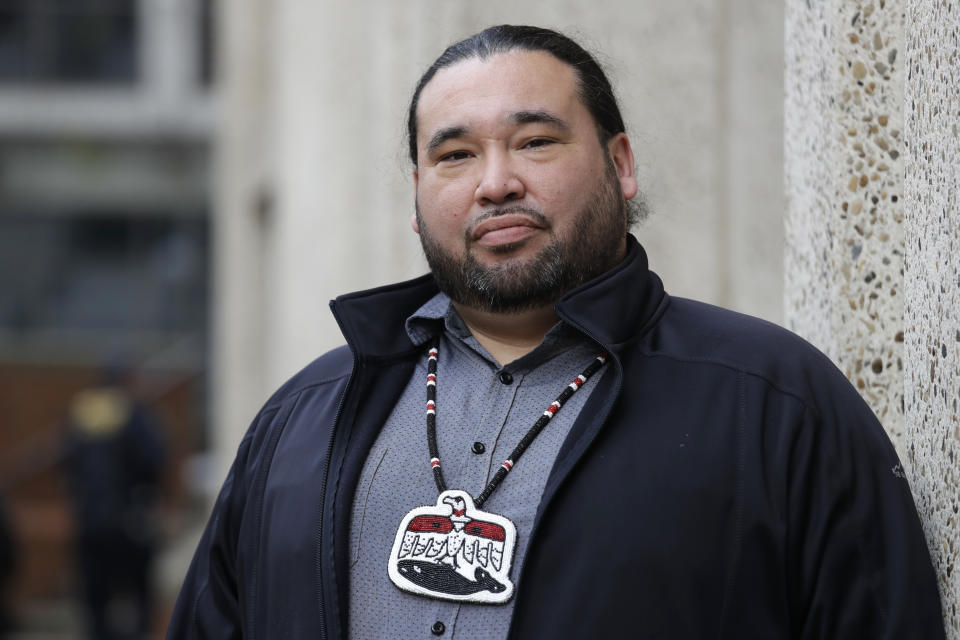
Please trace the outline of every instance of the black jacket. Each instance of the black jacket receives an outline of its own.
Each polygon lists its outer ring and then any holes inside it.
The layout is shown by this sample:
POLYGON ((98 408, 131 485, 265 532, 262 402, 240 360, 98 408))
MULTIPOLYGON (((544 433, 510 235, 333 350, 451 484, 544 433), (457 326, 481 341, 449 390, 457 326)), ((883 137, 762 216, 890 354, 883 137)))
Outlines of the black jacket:
MULTIPOLYGON (((798 337, 769 323, 696 302, 667 296, 638 244, 631 238, 628 256, 617 268, 565 295, 556 305, 558 316, 611 352, 613 359, 561 448, 540 502, 526 560, 513 574, 517 588, 511 638, 912 638, 931 640, 944 637, 937 585, 909 488, 890 442, 868 407, 829 360, 798 337)), ((349 345, 318 358, 271 397, 245 436, 190 569, 169 627, 168 638, 343 638, 347 624, 349 522, 354 492, 367 453, 422 354, 404 334, 404 320, 437 290, 429 277, 338 298, 331 304, 349 345)))

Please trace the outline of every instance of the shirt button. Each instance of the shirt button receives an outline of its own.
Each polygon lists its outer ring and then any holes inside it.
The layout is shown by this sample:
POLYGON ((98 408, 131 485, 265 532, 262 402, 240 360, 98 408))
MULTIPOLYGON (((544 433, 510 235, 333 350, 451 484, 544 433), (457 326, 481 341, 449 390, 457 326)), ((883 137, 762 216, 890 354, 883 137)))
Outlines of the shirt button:
POLYGON ((512 384, 513 380, 513 376, 508 372, 504 371, 499 374, 499 379, 502 384, 507 385, 512 384))
POLYGON ((431 627, 431 631, 433 634, 438 636, 441 635, 445 632, 445 625, 440 621, 436 621, 431 627))
POLYGON ((476 441, 478 442, 474 442, 471 448, 474 453, 479 455, 485 453, 485 446, 482 442, 476 441))

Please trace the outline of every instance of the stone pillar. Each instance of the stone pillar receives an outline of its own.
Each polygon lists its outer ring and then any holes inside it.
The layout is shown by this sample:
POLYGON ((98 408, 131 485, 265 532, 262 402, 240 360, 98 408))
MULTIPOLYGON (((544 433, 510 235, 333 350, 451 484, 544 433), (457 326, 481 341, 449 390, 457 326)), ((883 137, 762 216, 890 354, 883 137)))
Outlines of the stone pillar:
POLYGON ((905 107, 906 177, 905 186, 906 240, 905 297, 906 301, 904 359, 906 367, 905 386, 906 439, 910 442, 908 457, 913 470, 911 480, 940 580, 948 637, 960 639, 960 521, 960 467, 956 456, 960 453, 960 277, 960 113, 960 58, 957 53, 960 35, 960 6, 935 0, 909 0, 907 9, 908 23, 905 63, 908 72, 905 107))
POLYGON ((824 350, 855 385, 877 415, 901 453, 905 452, 903 438, 903 212, 902 99, 905 74, 902 55, 905 14, 902 0, 860 2, 852 0, 790 1, 787 6, 786 39, 785 178, 787 198, 785 252, 785 317, 787 326, 824 350))
POLYGON ((786 46, 785 172, 787 193, 785 313, 788 325, 827 352, 861 391, 888 430, 905 464, 940 581, 948 638, 960 639, 960 581, 956 574, 960 545, 958 519, 960 479, 955 458, 960 440, 960 323, 960 213, 955 205, 960 177, 958 146, 960 61, 956 53, 960 31, 960 9, 938 0, 833 0, 822 2, 791 0, 787 3, 786 46))
POLYGON ((219 43, 217 72, 219 109, 214 159, 214 203, 211 230, 213 252, 212 297, 212 377, 211 440, 216 464, 208 479, 211 488, 218 487, 232 460, 243 433, 264 400, 265 318, 268 313, 265 298, 268 264, 265 248, 270 236, 272 213, 269 179, 268 117, 269 102, 268 75, 270 14, 259 0, 232 0, 218 4, 219 43))

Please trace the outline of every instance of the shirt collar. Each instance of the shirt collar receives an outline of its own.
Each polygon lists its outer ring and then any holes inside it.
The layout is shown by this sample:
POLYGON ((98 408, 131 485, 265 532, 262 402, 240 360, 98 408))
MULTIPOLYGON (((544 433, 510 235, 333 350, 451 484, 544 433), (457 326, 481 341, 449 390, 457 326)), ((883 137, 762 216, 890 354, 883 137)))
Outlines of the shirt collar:
MULTIPOLYGON (((440 291, 408 317, 405 324, 407 335, 415 345, 422 346, 437 336, 441 331, 445 331, 451 339, 458 340, 496 367, 500 368, 494 359, 472 334, 447 295, 440 291)), ((520 358, 504 365, 503 369, 512 373, 528 371, 552 358, 577 343, 586 341, 582 334, 572 329, 564 321, 558 321, 547 333, 540 344, 533 350, 520 358)))

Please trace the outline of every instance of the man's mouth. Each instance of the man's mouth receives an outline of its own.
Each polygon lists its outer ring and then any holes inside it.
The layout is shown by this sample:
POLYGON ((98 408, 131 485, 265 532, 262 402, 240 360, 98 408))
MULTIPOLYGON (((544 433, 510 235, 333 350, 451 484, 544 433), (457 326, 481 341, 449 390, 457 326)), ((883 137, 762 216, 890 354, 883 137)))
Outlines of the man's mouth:
POLYGON ((522 242, 546 227, 528 215, 509 213, 488 218, 479 223, 473 230, 471 234, 471 239, 482 247, 495 248, 500 246, 522 242))

